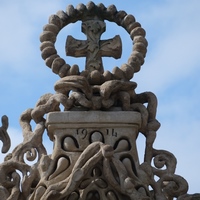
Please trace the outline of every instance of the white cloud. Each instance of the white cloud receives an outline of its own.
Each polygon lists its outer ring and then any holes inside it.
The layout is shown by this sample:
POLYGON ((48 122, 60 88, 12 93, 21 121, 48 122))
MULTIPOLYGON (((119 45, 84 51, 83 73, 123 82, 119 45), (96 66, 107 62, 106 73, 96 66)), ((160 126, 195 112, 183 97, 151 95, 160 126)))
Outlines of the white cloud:
POLYGON ((183 3, 178 4, 176 0, 167 4, 163 4, 162 7, 157 6, 153 7, 151 12, 152 16, 148 18, 147 16, 149 13, 143 16, 145 23, 147 27, 147 36, 150 39, 149 44, 149 52, 148 50, 146 61, 140 73, 135 76, 139 84, 140 80, 146 80, 147 85, 141 85, 142 89, 147 86, 157 92, 165 90, 169 85, 173 85, 176 81, 191 74, 195 70, 197 70, 200 61, 199 52, 200 40, 199 42, 198 38, 200 31, 200 21, 199 23, 200 14, 198 11, 199 6, 199 2, 195 1, 196 5, 189 2, 183 1, 183 3), (155 26, 157 28, 154 30, 155 26))
POLYGON ((43 25, 48 22, 48 17, 53 14, 58 10, 60 3, 55 1, 50 2, 46 0, 42 1, 37 0, 28 2, 23 0, 22 4, 17 1, 11 0, 13 1, 6 1, 1 4, 0 11, 2 17, 0 19, 1 28, 0 35, 2 39, 0 48, 1 62, 9 67, 6 67, 16 71, 25 70, 30 62, 31 61, 35 60, 35 55, 40 55, 38 49, 39 51, 39 36, 42 31, 43 25))

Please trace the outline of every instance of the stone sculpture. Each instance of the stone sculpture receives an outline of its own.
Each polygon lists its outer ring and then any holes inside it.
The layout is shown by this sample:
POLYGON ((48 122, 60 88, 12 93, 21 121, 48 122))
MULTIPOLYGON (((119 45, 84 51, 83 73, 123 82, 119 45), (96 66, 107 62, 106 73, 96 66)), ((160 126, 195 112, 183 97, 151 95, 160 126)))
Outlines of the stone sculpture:
POLYGON ((0 140, 2 141, 3 145, 1 152, 3 153, 7 153, 10 148, 11 145, 10 138, 7 132, 8 126, 8 118, 5 114, 3 117, 2 115, 2 127, 0 127, 0 140))
MULTIPOLYGON (((48 24, 44 26, 43 31, 40 37, 42 57, 49 68, 62 78, 54 84, 55 94, 46 94, 41 97, 35 107, 27 110, 21 115, 20 119, 24 140, 14 149, 12 153, 6 156, 5 161, 0 166, 0 195, 2 200, 73 200, 107 199, 114 200, 152 199, 161 200, 169 200, 175 197, 180 200, 185 199, 194 199, 200 196, 187 194, 188 184, 186 180, 180 176, 175 174, 176 160, 173 154, 167 151, 154 149, 153 145, 160 123, 156 120, 157 98, 152 92, 146 92, 139 94, 135 94, 136 83, 131 81, 133 74, 139 71, 147 51, 147 41, 145 37, 145 31, 132 15, 128 14, 124 11, 118 11, 113 4, 106 8, 103 4, 95 5, 92 1, 86 5, 80 4, 75 8, 70 4, 65 11, 60 11, 50 17, 48 24), (122 43, 119 35, 107 40, 101 40, 101 35, 106 29, 105 20, 111 21, 124 28, 128 33, 133 42, 133 50, 127 62, 120 67, 115 67, 112 72, 104 70, 102 59, 103 56, 120 58, 122 51, 122 43), (84 41, 68 36, 66 42, 66 55, 77 57, 86 57, 85 70, 80 72, 78 65, 69 65, 57 53, 55 47, 56 37, 62 28, 79 20, 82 21, 82 31, 88 38, 84 41), (137 150, 137 140, 138 134, 143 134, 146 139, 144 161, 139 161, 137 150), (54 146, 52 154, 48 156, 42 140, 45 129, 54 146), (31 123, 32 119, 36 124, 36 129, 32 130, 31 123), (64 106, 64 112, 60 112, 60 105, 64 106), (37 161, 32 166, 27 161, 37 161)), ((7 135, 8 120, 4 115, 3 124, 0 133, 0 138, 3 142, 3 153, 7 152, 10 146, 10 141, 7 135)))

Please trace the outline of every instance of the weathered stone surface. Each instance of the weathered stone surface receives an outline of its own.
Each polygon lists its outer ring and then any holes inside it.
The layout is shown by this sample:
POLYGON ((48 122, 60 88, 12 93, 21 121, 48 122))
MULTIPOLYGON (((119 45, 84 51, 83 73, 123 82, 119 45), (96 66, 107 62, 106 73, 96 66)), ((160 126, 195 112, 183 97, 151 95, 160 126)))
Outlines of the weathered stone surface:
MULTIPOLYGON (((139 169, 139 161, 137 153, 136 140, 141 123, 141 115, 137 112, 127 112, 119 111, 116 116, 116 112, 88 111, 69 111, 65 112, 53 112, 48 114, 46 122, 49 137, 54 143, 54 149, 50 158, 52 163, 45 163, 49 164, 48 171, 42 178, 38 184, 39 191, 42 185, 47 189, 41 198, 45 200, 51 191, 51 187, 59 193, 59 199, 66 198, 71 198, 76 195, 78 199, 87 199, 88 196, 94 196, 98 195, 100 199, 105 199, 108 191, 112 191, 120 188, 120 184, 116 182, 116 176, 122 181, 126 181, 124 178, 128 177, 128 173, 136 175, 136 170, 139 169), (116 168, 118 174, 111 175, 110 163, 111 161, 116 168), (128 171, 123 167, 128 167, 128 171), (134 167, 133 171, 129 167, 134 167), (131 141, 127 139, 131 137, 131 141), (118 160, 122 158, 122 162, 118 160)), ((121 191, 115 191, 113 195, 118 196, 118 198, 124 198, 126 193, 121 185, 121 191)), ((37 188, 30 199, 37 199, 37 188)), ((44 173, 39 171, 40 174, 44 173)))
POLYGON ((82 25, 82 32, 86 34, 87 38, 87 40, 77 40, 70 36, 67 37, 66 46, 66 54, 70 56, 79 57, 86 57, 86 65, 85 69, 91 72, 95 70, 96 70, 102 73, 104 72, 102 60, 103 55, 104 56, 117 58, 121 58, 122 48, 121 40, 119 35, 115 36, 113 39, 105 40, 100 40, 101 34, 106 31, 105 30, 105 22, 96 19, 96 20, 92 19, 94 20, 88 20, 83 22, 82 25))
POLYGON ((138 130, 139 129, 141 125, 141 117, 140 113, 136 112, 114 111, 109 112, 105 111, 106 112, 100 111, 77 111, 69 112, 71 111, 68 111, 64 112, 52 112, 47 115, 46 124, 48 131, 50 139, 53 140, 54 136, 53 136, 55 129, 61 129, 72 128, 77 129, 81 128, 81 129, 93 127, 94 129, 105 128, 109 126, 109 128, 113 129, 117 127, 122 128, 129 125, 133 127, 136 126, 138 130))

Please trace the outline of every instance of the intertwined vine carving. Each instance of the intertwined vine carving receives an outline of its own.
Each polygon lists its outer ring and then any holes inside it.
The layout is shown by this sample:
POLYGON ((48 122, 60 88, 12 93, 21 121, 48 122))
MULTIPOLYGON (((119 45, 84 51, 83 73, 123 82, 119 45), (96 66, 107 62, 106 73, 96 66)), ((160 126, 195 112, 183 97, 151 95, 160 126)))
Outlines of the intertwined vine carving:
MULTIPOLYGON (((24 140, 5 158, 5 162, 0 165, 0 195, 2 200, 36 200, 40 199, 45 200, 58 199, 56 200, 101 199, 119 200, 148 199, 169 200, 175 197, 179 199, 190 199, 191 195, 187 195, 188 185, 185 179, 175 174, 176 159, 172 153, 164 150, 157 150, 153 146, 160 123, 156 120, 157 98, 152 92, 145 92, 138 95, 135 91, 137 84, 131 80, 134 74, 139 71, 147 51, 147 41, 145 37, 145 31, 132 15, 128 14, 124 11, 118 11, 114 5, 106 7, 102 4, 95 5, 92 1, 86 5, 80 4, 75 8, 70 4, 65 11, 60 11, 54 15, 50 16, 48 24, 44 26, 43 31, 40 37, 41 44, 40 48, 42 56, 46 64, 54 73, 59 75, 61 79, 54 84, 55 94, 46 94, 41 97, 34 108, 28 109, 22 113, 20 119, 24 140), (97 111, 112 111, 117 112, 122 111, 139 113, 141 123, 138 127, 138 131, 133 138, 128 131, 119 133, 112 129, 111 134, 116 137, 111 145, 105 142, 110 129, 92 130, 81 129, 71 133, 67 132, 50 138, 55 146, 52 154, 48 156, 42 141, 43 134, 48 130, 46 123, 46 114, 61 111, 61 104, 65 111, 86 111, 90 112, 97 111), (119 34, 108 40, 100 40, 101 36, 106 29, 105 20, 113 22, 125 29, 133 42, 133 50, 126 64, 113 68, 112 72, 104 70, 102 56, 120 58, 122 51, 122 44, 119 34), (82 32, 87 35, 87 40, 79 40, 68 35, 66 43, 66 52, 67 56, 86 57, 85 70, 80 72, 78 65, 70 65, 58 55, 55 46, 56 38, 63 27, 81 20, 82 22, 82 32), (138 133, 144 134, 146 144, 143 162, 138 163, 135 145, 138 133), (80 138, 87 141, 85 146, 80 142, 80 138), (31 122, 36 124, 35 129, 32 130, 31 122), (34 160, 35 164, 29 164, 34 160)), ((0 131, 0 138, 3 142, 3 152, 7 152, 10 146, 10 142, 7 132, 8 121, 5 115, 2 119, 3 125, 0 131)))

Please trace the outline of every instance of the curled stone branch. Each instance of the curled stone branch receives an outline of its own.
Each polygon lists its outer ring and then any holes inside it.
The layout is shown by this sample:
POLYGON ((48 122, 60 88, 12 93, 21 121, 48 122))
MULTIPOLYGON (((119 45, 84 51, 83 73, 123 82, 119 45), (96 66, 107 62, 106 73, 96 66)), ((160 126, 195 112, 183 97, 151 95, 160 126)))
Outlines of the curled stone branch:
POLYGON ((2 151, 1 149, 2 153, 7 153, 10 148, 11 144, 10 138, 7 131, 8 127, 8 118, 5 114, 4 117, 3 115, 1 119, 2 123, 2 126, 0 128, 0 140, 1 140, 3 144, 2 151))

